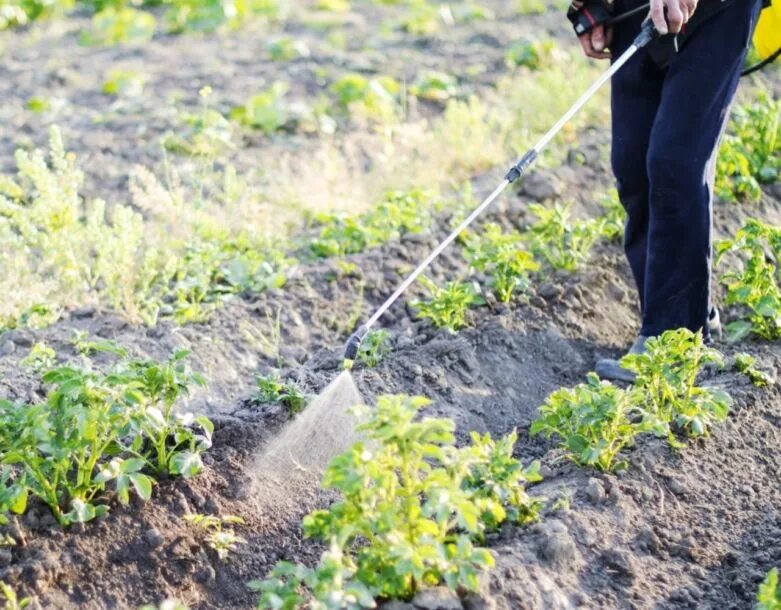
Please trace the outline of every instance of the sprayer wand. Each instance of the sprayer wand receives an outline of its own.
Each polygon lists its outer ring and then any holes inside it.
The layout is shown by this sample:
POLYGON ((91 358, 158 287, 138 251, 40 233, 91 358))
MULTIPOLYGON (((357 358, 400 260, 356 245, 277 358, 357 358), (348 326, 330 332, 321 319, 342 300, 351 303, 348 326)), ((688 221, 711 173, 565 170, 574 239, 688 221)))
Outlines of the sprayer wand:
POLYGON ((441 253, 493 203, 506 187, 523 175, 549 143, 595 94, 636 52, 654 39, 658 34, 650 20, 643 24, 642 30, 628 50, 615 60, 609 69, 605 71, 540 140, 513 165, 497 188, 454 229, 405 279, 396 290, 354 334, 350 337, 345 346, 344 363, 345 368, 351 368, 363 340, 374 325, 441 253))

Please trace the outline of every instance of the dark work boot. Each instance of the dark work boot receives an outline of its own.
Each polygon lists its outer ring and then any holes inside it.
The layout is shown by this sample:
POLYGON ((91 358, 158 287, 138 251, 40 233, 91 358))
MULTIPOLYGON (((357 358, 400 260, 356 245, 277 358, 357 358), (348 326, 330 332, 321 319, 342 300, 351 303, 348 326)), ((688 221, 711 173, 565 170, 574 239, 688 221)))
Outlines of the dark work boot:
MULTIPOLYGON (((614 381, 619 381, 629 383, 633 383, 636 377, 635 373, 626 369, 621 367, 618 360, 605 358, 600 360, 596 363, 595 370, 600 379, 614 381)), ((639 354, 645 352, 645 344, 648 338, 640 334, 628 352, 630 354, 639 354)))
POLYGON ((708 321, 708 325, 710 337, 710 342, 714 340, 721 341, 723 332, 718 309, 713 307, 709 315, 708 321))

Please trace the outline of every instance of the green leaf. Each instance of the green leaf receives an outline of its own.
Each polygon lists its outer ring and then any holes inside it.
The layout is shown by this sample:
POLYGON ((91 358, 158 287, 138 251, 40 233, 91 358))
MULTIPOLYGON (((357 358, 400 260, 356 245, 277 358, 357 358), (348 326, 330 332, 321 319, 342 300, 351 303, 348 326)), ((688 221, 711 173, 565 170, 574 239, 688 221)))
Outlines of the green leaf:
POLYGON ((171 456, 169 462, 169 473, 176 475, 180 475, 185 478, 189 478, 199 473, 203 469, 203 464, 199 453, 188 451, 180 451, 171 456))
POLYGON ((149 500, 151 497, 153 484, 151 479, 147 476, 136 472, 131 474, 129 477, 137 493, 142 500, 149 500))

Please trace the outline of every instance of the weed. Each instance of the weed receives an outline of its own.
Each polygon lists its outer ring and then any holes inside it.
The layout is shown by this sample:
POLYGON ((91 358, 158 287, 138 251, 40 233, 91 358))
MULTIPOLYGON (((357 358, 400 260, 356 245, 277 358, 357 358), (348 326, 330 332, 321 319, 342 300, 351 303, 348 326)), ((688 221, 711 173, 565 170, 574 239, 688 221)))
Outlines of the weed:
POLYGON ((365 439, 331 461, 324 474, 323 487, 337 490, 342 496, 326 510, 315 511, 303 520, 305 535, 324 541, 327 547, 314 569, 281 561, 264 581, 253 582, 250 587, 261 592, 259 608, 346 607, 357 609, 375 607, 375 599, 410 599, 419 589, 443 583, 451 589, 476 590, 479 574, 495 563, 489 551, 472 543, 486 532, 507 519, 506 502, 523 523, 536 517, 537 504, 514 488, 537 478, 534 468, 524 471, 512 457, 512 436, 495 444, 487 437, 475 437, 476 446, 456 449, 452 420, 431 418, 417 419, 418 412, 430 401, 420 397, 381 396, 375 409, 362 412, 366 420, 358 426, 365 439))
POLYGON ((55 361, 56 355, 55 351, 44 342, 36 342, 31 348, 27 356, 21 359, 19 363, 21 367, 37 372, 52 367, 55 361))
POLYGON ((254 398, 257 402, 265 403, 280 404, 286 407, 289 412, 295 414, 300 412, 307 406, 307 398, 301 391, 296 384, 290 381, 283 382, 276 376, 259 376, 257 379, 257 391, 254 398))
POLYGON ((466 325, 466 312, 470 307, 484 303, 479 287, 475 282, 450 281, 441 288, 428 278, 421 277, 419 281, 428 292, 430 296, 427 300, 414 300, 412 306, 416 308, 418 318, 429 318, 435 326, 447 329, 454 332, 466 325))
POLYGON ((781 587, 779 587, 779 572, 778 568, 773 568, 767 575, 764 581, 760 584, 757 595, 757 601, 756 610, 781 610, 781 587))
POLYGON ((206 531, 206 542, 210 548, 214 549, 221 560, 225 560, 228 556, 230 552, 235 550, 238 544, 246 544, 246 540, 235 534, 234 530, 225 525, 244 524, 244 520, 239 517, 230 515, 226 516, 218 516, 198 514, 190 514, 184 516, 185 521, 198 527, 206 531))
POLYGON ((734 239, 719 242, 716 247, 716 259, 717 263, 725 254, 733 252, 743 254, 742 269, 727 271, 720 280, 727 286, 726 305, 739 305, 746 313, 746 318, 729 323, 726 329, 731 340, 738 341, 752 334, 768 340, 774 340, 781 337, 781 262, 781 228, 764 223, 751 217, 737 233, 734 239))
POLYGON ((180 112, 177 117, 177 121, 181 126, 176 133, 167 132, 163 138, 163 144, 166 149, 176 153, 209 158, 215 158, 222 152, 234 148, 233 139, 233 126, 221 113, 211 107, 208 101, 212 93, 211 87, 204 87, 198 92, 202 102, 201 108, 194 112, 180 112))
POLYGON ((599 219, 592 219, 585 221, 570 221, 570 205, 563 206, 558 204, 551 207, 538 204, 530 204, 529 208, 537 216, 537 220, 527 229, 524 236, 535 256, 544 258, 553 269, 571 272, 588 260, 592 248, 601 237, 601 224, 599 219))
POLYGON ((728 132, 723 139, 718 158, 717 168, 716 192, 719 197, 728 201, 746 200, 757 201, 761 195, 760 184, 773 182, 779 179, 781 163, 781 101, 772 99, 766 91, 762 91, 753 103, 746 105, 737 105, 733 111, 728 132))
POLYGON ((606 381, 601 381, 594 373, 590 373, 586 382, 571 389, 563 388, 553 392, 540 409, 540 417, 532 423, 530 431, 531 435, 542 434, 547 438, 556 435, 560 440, 560 445, 575 462, 608 471, 626 467, 626 462, 616 460, 623 448, 634 446, 636 436, 644 430, 636 417, 643 412, 635 404, 632 392, 621 389, 606 381))
POLYGON ((516 231, 505 233, 498 224, 490 223, 478 234, 467 241, 467 254, 470 265, 479 271, 489 273, 492 278, 492 286, 499 301, 506 303, 510 301, 515 292, 525 292, 529 286, 529 272, 537 271, 539 267, 532 254, 522 249, 522 236, 516 231))
POLYGON ((125 359, 128 355, 127 349, 117 343, 113 340, 90 340, 87 331, 74 330, 70 342, 78 353, 85 356, 89 356, 95 353, 110 353, 125 359))
POLYGON ((772 382, 772 378, 768 375, 755 367, 756 359, 752 356, 746 353, 740 353, 735 355, 733 363, 734 369, 748 377, 752 384, 758 387, 768 387, 772 382))
POLYGON ((732 401, 727 393, 716 388, 697 386, 697 376, 705 365, 723 367, 723 357, 718 351, 705 345, 701 333, 695 333, 685 329, 667 331, 660 336, 648 339, 643 353, 625 355, 620 362, 621 366, 636 373, 635 387, 642 393, 642 399, 645 403, 645 423, 656 436, 666 436, 673 446, 679 446, 673 435, 673 428, 681 431, 691 438, 707 435, 711 424, 725 421, 732 401))
POLYGON ((380 329, 370 331, 363 340, 358 352, 358 360, 362 362, 366 367, 373 368, 376 366, 390 353, 391 349, 389 344, 390 334, 387 330, 380 329))

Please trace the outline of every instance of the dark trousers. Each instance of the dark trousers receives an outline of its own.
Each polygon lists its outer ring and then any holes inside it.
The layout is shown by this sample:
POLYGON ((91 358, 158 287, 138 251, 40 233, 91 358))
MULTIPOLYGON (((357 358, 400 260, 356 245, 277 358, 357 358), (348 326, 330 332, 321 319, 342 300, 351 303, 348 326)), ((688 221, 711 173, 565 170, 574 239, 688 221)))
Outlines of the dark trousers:
MULTIPOLYGON (((667 330, 683 327, 708 334, 708 317, 710 312, 713 184, 717 149, 737 86, 740 73, 762 0, 738 0, 700 25, 666 68, 658 68, 644 48, 612 79, 612 161, 620 199, 628 214, 625 233, 625 251, 638 288, 642 315, 641 335, 656 336, 667 330)), ((640 27, 640 18, 620 25, 614 35, 613 54, 617 56, 629 47, 640 27)), ((617 10, 622 13, 622 5, 632 0, 618 0, 617 10)))

